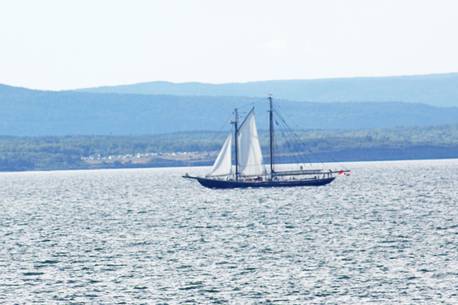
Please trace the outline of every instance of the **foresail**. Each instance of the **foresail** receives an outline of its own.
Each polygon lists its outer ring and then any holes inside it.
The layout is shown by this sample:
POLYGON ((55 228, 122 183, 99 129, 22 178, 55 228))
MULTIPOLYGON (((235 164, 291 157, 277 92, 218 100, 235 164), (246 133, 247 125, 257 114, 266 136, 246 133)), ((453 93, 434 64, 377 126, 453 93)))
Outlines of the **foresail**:
POLYGON ((239 171, 240 175, 245 176, 257 176, 265 174, 265 168, 263 164, 263 159, 259 140, 255 120, 254 111, 251 111, 248 115, 245 120, 240 127, 238 131, 238 149, 239 171))
POLYGON ((215 176, 230 175, 232 171, 232 158, 231 154, 232 148, 232 134, 229 134, 225 141, 221 150, 218 155, 208 176, 215 176))

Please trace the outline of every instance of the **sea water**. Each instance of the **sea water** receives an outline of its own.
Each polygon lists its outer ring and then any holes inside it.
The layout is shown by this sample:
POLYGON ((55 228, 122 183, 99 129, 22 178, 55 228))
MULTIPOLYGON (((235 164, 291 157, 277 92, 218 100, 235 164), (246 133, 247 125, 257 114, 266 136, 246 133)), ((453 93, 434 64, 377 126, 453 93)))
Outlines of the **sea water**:
POLYGON ((338 178, 330 185, 317 187, 228 190, 212 190, 203 188, 196 182, 180 178, 183 173, 205 173, 204 168, 109 170, 7 173, 0 173, 0 303, 19 304, 281 304, 458 304, 458 160, 426 161, 375 162, 344 164, 353 171, 351 176, 338 178))

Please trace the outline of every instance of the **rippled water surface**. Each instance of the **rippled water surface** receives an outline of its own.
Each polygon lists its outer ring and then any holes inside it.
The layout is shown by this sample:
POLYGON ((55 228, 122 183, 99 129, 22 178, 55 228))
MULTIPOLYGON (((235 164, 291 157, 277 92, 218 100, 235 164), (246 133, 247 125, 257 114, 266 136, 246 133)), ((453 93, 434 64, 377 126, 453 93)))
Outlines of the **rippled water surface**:
POLYGON ((198 172, 202 169, 164 169, 7 173, 0 174, 0 303, 70 304, 75 303, 116 304, 223 304, 458 304, 458 160, 422 161, 358 163, 346 165, 354 170, 350 177, 342 177, 326 187, 300 188, 228 190, 209 190, 179 176, 186 171, 198 172))

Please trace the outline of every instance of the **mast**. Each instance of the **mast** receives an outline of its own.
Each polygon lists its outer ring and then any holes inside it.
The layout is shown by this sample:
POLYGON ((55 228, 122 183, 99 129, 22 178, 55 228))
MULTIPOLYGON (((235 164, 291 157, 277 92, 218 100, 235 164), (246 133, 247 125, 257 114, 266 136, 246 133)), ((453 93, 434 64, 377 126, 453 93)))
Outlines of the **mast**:
POLYGON ((238 181, 238 162, 239 164, 238 159, 238 110, 236 107, 234 110, 234 121, 230 122, 234 125, 234 136, 235 154, 235 180, 238 181))
POLYGON ((273 146, 274 134, 273 115, 273 111, 272 98, 271 93, 268 98, 269 102, 269 134, 270 162, 270 178, 272 181, 274 171, 273 168, 273 146))

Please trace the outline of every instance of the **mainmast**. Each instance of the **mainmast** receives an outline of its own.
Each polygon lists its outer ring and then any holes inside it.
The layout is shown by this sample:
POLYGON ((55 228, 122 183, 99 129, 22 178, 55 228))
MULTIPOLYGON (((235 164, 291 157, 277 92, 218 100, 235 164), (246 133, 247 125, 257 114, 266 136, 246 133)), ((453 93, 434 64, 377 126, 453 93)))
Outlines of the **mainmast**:
POLYGON ((234 135, 235 153, 235 179, 237 182, 238 178, 238 163, 239 165, 238 158, 238 115, 238 110, 236 107, 234 110, 234 121, 232 121, 232 123, 234 126, 234 135))
POLYGON ((269 100, 269 134, 270 162, 270 178, 272 181, 274 171, 273 168, 273 147, 274 133, 273 116, 273 112, 272 97, 270 94, 268 98, 269 100))

